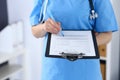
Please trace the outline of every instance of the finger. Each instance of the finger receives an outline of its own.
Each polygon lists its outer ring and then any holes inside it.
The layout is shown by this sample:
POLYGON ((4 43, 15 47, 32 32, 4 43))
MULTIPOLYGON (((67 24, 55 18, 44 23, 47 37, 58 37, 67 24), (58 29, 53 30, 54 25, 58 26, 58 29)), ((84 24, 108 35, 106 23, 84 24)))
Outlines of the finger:
POLYGON ((47 21, 54 25, 55 26, 57 26, 57 23, 53 20, 49 18, 48 19, 47 21))
POLYGON ((59 26, 56 27, 56 26, 49 21, 48 20, 48 24, 50 28, 56 31, 59 31, 57 27, 59 26))
POLYGON ((53 26, 49 21, 46 21, 46 25, 45 29, 47 32, 54 33, 54 34, 60 32, 54 27, 53 26))
POLYGON ((48 20, 53 26, 54 27, 59 31, 60 31, 60 25, 59 24, 61 23, 56 22, 53 20, 49 18, 48 20))
POLYGON ((60 22, 57 22, 57 25, 61 25, 60 22))
POLYGON ((57 24, 59 27, 59 32, 62 28, 61 27, 61 23, 59 22, 57 22, 57 24))
POLYGON ((59 32, 57 31, 53 28, 47 28, 47 32, 54 33, 52 34, 57 34, 59 32))
POLYGON ((56 34, 59 32, 56 27, 53 27, 53 25, 49 24, 48 31, 49 29, 49 32, 56 34))
POLYGON ((54 19, 48 18, 48 21, 52 22, 50 23, 56 25, 57 27, 57 23, 53 20, 54 19))

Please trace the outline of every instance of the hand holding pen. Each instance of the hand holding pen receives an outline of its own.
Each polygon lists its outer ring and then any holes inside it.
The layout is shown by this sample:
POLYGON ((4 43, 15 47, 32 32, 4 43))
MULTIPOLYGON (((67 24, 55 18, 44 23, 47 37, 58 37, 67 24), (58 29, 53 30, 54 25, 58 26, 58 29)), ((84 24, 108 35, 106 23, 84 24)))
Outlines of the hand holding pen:
POLYGON ((58 33, 62 35, 63 36, 62 32, 61 31, 61 24, 59 22, 55 22, 55 21, 49 18, 49 19, 46 20, 44 24, 44 30, 47 32, 49 32, 53 34, 58 34, 58 33))

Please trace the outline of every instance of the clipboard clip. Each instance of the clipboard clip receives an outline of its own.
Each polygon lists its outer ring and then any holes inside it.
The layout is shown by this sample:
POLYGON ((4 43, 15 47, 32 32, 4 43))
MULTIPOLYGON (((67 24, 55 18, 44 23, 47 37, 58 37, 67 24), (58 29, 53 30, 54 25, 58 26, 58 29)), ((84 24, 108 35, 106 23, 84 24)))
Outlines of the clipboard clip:
POLYGON ((85 54, 84 53, 74 54, 70 53, 66 53, 62 52, 63 53, 60 53, 62 57, 69 60, 70 61, 75 61, 75 60, 83 58, 83 57, 85 54))

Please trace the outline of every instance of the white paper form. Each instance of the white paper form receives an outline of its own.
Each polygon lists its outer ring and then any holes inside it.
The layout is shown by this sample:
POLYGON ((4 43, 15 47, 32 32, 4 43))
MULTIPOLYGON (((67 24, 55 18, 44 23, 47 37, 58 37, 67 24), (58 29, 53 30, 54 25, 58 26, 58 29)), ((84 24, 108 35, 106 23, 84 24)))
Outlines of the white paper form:
POLYGON ((62 55, 59 53, 65 52, 63 53, 68 53, 75 54, 84 53, 85 55, 83 56, 96 56, 94 45, 93 39, 91 31, 63 31, 64 37, 62 36, 57 35, 53 34, 51 36, 50 50, 49 55, 62 55))

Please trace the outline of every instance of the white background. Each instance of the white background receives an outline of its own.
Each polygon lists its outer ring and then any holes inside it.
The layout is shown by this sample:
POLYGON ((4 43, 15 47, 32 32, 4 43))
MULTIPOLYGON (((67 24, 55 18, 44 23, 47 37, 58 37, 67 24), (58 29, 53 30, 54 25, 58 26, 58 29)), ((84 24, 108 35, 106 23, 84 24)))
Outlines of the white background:
POLYGON ((29 73, 27 74, 29 74, 28 77, 30 77, 26 80, 40 80, 41 63, 41 59, 42 47, 41 47, 43 43, 42 44, 42 39, 38 39, 34 38, 31 32, 31 27, 29 21, 29 19, 30 13, 33 7, 33 0, 7 0, 8 4, 9 22, 10 24, 15 22, 19 20, 23 20, 24 22, 24 34, 25 46, 28 52, 27 56, 29 60, 27 65, 29 73))

